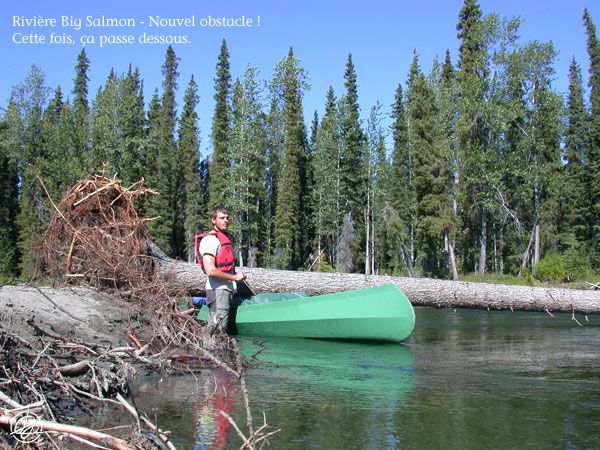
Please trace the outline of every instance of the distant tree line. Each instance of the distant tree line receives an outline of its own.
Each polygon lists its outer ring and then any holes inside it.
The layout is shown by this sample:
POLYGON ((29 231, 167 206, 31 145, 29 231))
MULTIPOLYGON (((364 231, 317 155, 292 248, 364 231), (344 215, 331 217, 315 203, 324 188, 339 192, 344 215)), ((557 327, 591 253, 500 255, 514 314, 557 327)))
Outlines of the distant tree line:
POLYGON ((239 262, 244 265, 293 269, 331 270, 455 278, 464 273, 527 273, 545 258, 554 258, 576 277, 600 270, 600 47, 588 9, 583 14, 589 58, 589 98, 585 94, 581 69, 574 58, 570 66, 568 92, 563 97, 552 88, 556 53, 551 43, 518 41, 519 19, 504 19, 495 14, 484 15, 476 0, 465 0, 456 24, 460 46, 455 65, 448 50, 443 60, 434 59, 430 73, 423 73, 416 51, 406 81, 398 84, 391 107, 391 127, 385 127, 382 104, 372 105, 366 123, 361 120, 357 72, 350 53, 343 73, 344 91, 327 90, 321 118, 316 111, 308 128, 301 101, 309 86, 307 73, 292 50, 277 63, 271 81, 262 80, 256 67, 249 65, 241 76, 232 80, 227 43, 223 40, 217 60, 214 82, 214 111, 211 127, 211 155, 200 154, 197 82, 193 77, 188 81, 180 110, 175 100, 179 88, 178 57, 169 46, 162 67, 163 85, 145 102, 143 81, 137 68, 130 67, 123 75, 112 70, 92 99, 88 91, 90 62, 84 49, 78 55, 71 95, 45 87, 43 71, 34 65, 26 79, 14 89, 0 122, 0 274, 29 277, 35 269, 35 250, 54 211, 36 176, 41 176, 51 197, 58 200, 70 185, 105 165, 107 176, 116 174, 127 185, 143 180, 161 194, 141 201, 139 207, 146 216, 159 218, 148 223, 155 243, 171 256, 193 261, 193 234, 209 227, 208 211, 217 204, 229 206, 239 262))

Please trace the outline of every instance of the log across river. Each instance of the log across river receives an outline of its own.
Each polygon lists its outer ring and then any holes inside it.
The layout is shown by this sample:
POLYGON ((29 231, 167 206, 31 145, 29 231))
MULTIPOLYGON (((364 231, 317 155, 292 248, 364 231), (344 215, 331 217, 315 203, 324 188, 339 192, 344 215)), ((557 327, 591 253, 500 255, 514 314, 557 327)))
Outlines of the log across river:
MULTIPOLYGON (((306 272, 250 268, 243 267, 248 285, 254 293, 265 292, 283 292, 304 291, 311 296, 364 288, 393 282, 406 294, 413 305, 428 306, 447 308, 475 308, 495 310, 513 310, 580 313, 585 314, 600 313, 600 291, 539 287, 500 285, 495 284, 441 280, 428 278, 415 278, 339 273, 306 272)), ((157 263, 161 276, 178 287, 196 293, 203 291, 206 277, 197 264, 177 261, 167 257, 155 245, 149 244, 149 252, 157 263)), ((239 288, 241 294, 249 294, 250 290, 241 282, 239 288)))

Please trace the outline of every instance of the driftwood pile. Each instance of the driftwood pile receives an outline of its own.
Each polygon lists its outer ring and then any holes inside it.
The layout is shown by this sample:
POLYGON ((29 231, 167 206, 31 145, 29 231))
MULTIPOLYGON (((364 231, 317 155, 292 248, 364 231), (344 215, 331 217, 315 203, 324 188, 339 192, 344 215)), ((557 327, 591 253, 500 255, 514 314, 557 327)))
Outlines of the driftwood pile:
POLYGON ((140 215, 134 205, 134 201, 145 195, 157 193, 143 187, 143 181, 127 189, 118 180, 100 174, 81 180, 68 190, 58 205, 50 199, 55 211, 38 252, 40 277, 51 277, 55 282, 90 286, 121 298, 136 311, 137 320, 146 324, 144 336, 135 336, 131 327, 123 338, 128 344, 119 348, 107 348, 92 344, 70 342, 42 327, 43 317, 38 318, 38 324, 31 323, 41 337, 38 343, 30 343, 4 329, 0 329, 0 444, 10 441, 24 443, 31 434, 38 440, 31 448, 62 447, 55 442, 57 435, 82 442, 100 441, 104 447, 121 449, 174 448, 166 436, 125 400, 127 380, 141 366, 149 370, 180 373, 219 367, 233 374, 239 379, 245 405, 247 431, 245 435, 228 414, 221 411, 243 442, 242 448, 257 448, 274 432, 267 432, 267 423, 254 429, 244 377, 245 364, 238 349, 236 340, 218 332, 211 334, 194 319, 195 312, 188 292, 171 286, 156 271, 154 259, 144 253, 151 239, 146 226, 147 219, 140 215), (66 405, 86 410, 90 402, 108 402, 119 404, 135 418, 137 431, 124 438, 105 436, 92 430, 65 430, 61 410, 66 405))
POLYGON ((48 338, 51 333, 45 334, 46 338, 28 342, 0 326, 0 386, 0 427, 8 428, 9 434, 0 433, 0 442, 6 446, 26 448, 68 448, 76 444, 92 447, 102 444, 107 447, 120 449, 157 448, 156 443, 165 448, 174 448, 165 433, 158 429, 146 416, 135 409, 121 394, 127 392, 127 378, 137 371, 132 364, 145 365, 152 370, 163 363, 156 355, 143 356, 132 346, 109 348, 94 344, 68 342, 62 339, 48 338), (101 403, 113 403, 131 413, 135 420, 125 428, 115 428, 112 433, 126 430, 125 436, 121 437, 71 424, 71 414, 83 411, 91 414, 95 406, 101 403))
POLYGON ((148 219, 141 217, 135 207, 134 202, 142 196, 157 194, 156 192, 143 187, 143 181, 129 188, 124 188, 119 179, 106 177, 102 175, 94 175, 87 179, 80 180, 68 190, 58 205, 48 227, 39 251, 43 272, 54 278, 100 287, 110 287, 116 289, 139 289, 154 281, 154 265, 152 259, 143 255, 149 235, 146 225, 148 219))

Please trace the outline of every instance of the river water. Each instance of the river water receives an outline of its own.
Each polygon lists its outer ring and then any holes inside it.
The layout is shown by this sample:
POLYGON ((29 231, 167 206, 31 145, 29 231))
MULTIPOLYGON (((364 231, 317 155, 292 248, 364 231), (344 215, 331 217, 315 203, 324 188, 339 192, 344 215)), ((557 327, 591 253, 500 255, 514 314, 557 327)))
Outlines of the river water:
MULTIPOLYGON (((356 343, 298 339, 263 339, 263 351, 256 356, 247 372, 247 384, 255 426, 263 424, 263 412, 268 424, 267 431, 282 429, 268 440, 272 449, 600 449, 600 316, 577 317, 582 326, 571 319, 571 315, 549 315, 544 313, 502 312, 416 308, 416 327, 413 336, 403 344, 356 343)), ((179 449, 240 448, 241 440, 217 410, 224 410, 245 430, 245 410, 238 382, 224 371, 216 370, 193 376, 144 378, 135 388, 137 405, 157 420, 161 428, 173 431, 172 439, 179 449)), ((261 347, 257 339, 239 338, 243 353, 251 355, 261 347)))

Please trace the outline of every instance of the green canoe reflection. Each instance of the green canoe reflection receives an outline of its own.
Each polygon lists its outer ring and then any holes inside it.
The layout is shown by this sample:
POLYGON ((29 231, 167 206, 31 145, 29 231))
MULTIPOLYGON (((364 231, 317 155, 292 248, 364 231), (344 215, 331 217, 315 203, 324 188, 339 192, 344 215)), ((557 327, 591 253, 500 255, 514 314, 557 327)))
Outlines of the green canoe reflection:
MULTIPOLYGON (((310 339, 272 337, 262 343, 264 349, 256 357, 257 362, 250 372, 253 379, 269 378, 271 383, 286 385, 286 389, 278 389, 278 401, 285 397, 295 402, 299 393, 307 400, 306 396, 313 396, 321 401, 325 397, 333 395, 353 398, 355 402, 371 404, 375 401, 390 404, 401 401, 404 395, 411 390, 413 383, 413 357, 409 349, 404 345, 392 343, 363 343, 310 339)), ((251 355, 259 349, 256 341, 242 340, 241 349, 244 354, 251 355)))

